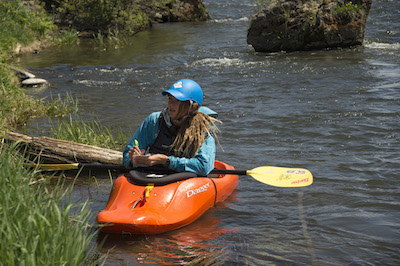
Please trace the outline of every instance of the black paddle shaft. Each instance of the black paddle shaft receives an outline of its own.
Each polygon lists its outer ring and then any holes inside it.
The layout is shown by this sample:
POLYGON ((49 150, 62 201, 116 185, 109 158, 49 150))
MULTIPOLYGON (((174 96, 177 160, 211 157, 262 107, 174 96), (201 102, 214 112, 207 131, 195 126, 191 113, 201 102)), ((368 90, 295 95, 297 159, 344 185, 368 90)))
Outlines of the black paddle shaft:
MULTIPOLYGON (((130 169, 125 168, 123 165, 107 164, 86 164, 82 163, 84 164, 79 164, 79 167, 89 168, 95 170, 108 170, 106 169, 114 170, 118 170, 122 171, 127 172, 130 170, 136 170, 145 172, 166 173, 176 173, 176 171, 170 169, 158 167, 137 167, 130 169)), ((245 170, 236 170, 218 169, 214 169, 210 172, 213 174, 228 174, 243 175, 247 175, 247 171, 245 170)))
POLYGON ((247 171, 245 170, 234 170, 218 169, 213 169, 211 172, 211 173, 216 174, 228 174, 243 175, 247 175, 247 171))

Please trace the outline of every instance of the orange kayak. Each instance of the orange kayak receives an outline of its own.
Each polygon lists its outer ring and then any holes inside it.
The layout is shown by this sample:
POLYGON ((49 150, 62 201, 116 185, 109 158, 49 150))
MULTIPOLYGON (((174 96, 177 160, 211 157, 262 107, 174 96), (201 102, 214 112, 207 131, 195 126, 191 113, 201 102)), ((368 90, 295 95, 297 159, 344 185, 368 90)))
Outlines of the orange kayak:
MULTIPOLYGON (((184 226, 190 224, 218 202, 224 201, 234 190, 238 183, 238 175, 232 174, 224 174, 205 177, 189 177, 191 173, 180 173, 180 176, 187 174, 184 178, 180 177, 177 182, 172 176, 166 178, 173 179, 165 184, 161 181, 163 178, 155 178, 152 184, 147 177, 144 181, 130 172, 131 174, 122 175, 115 180, 108 202, 104 210, 97 215, 97 224, 102 225, 101 230, 108 233, 151 234, 157 234, 176 229, 184 226)), ((217 161, 214 168, 230 170, 234 170, 233 166, 217 161)))

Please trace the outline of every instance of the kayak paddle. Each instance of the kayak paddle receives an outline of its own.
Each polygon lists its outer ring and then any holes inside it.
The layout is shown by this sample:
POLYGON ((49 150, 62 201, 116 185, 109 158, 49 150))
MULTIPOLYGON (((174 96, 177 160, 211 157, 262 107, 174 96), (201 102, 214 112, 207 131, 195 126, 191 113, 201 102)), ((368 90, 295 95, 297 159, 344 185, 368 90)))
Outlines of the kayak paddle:
MULTIPOLYGON (((291 168, 267 166, 263 166, 248 170, 237 170, 215 169, 211 171, 211 174, 231 174, 251 176, 258 181, 272 186, 281 187, 302 187, 311 185, 313 182, 313 176, 309 170, 300 168, 291 168)), ((79 169, 83 167, 87 169, 96 170, 108 170, 106 169, 115 170, 126 171, 130 170, 121 165, 109 164, 96 164, 74 163, 72 164, 46 164, 32 165, 44 170, 70 170, 79 169)), ((174 173, 175 171, 169 169, 159 168, 156 169, 152 168, 148 168, 148 170, 164 173, 174 173)), ((135 169, 145 170, 147 167, 140 167, 135 169)))
POLYGON ((82 167, 87 168, 93 170, 108 170, 106 169, 114 170, 118 170, 125 171, 129 170, 122 165, 110 164, 95 164, 77 163, 74 163, 70 164, 31 164, 31 167, 36 167, 43 170, 56 171, 70 170, 74 170, 82 168, 82 167))
POLYGON ((249 170, 233 170, 215 169, 210 173, 221 174, 233 174, 251 176, 258 181, 272 186, 281 187, 299 187, 308 186, 313 183, 313 177, 310 171, 306 169, 296 168, 290 168, 267 166, 262 166, 249 170))

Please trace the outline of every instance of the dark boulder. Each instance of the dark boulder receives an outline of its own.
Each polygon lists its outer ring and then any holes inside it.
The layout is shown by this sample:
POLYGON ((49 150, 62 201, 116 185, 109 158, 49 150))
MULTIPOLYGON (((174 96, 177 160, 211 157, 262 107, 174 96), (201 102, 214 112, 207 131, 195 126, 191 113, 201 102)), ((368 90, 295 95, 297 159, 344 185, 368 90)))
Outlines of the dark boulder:
POLYGON ((362 44, 365 32, 367 18, 372 4, 372 0, 356 0, 350 1, 338 0, 275 0, 252 17, 250 26, 248 30, 247 41, 258 52, 300 51, 305 50, 311 50, 340 47, 346 47, 362 44))
POLYGON ((178 22, 199 21, 204 21, 210 19, 209 13, 207 12, 204 4, 202 0, 175 0, 163 10, 160 10, 155 14, 154 19, 157 22, 178 22))

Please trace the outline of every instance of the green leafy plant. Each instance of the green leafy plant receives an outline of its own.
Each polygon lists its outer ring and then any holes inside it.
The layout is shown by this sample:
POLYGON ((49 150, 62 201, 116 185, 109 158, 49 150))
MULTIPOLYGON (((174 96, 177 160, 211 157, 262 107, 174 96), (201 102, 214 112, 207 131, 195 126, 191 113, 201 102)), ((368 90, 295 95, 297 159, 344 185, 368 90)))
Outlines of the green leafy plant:
POLYGON ((0 57, 2 58, 2 62, 10 55, 9 51, 14 49, 19 45, 26 45, 38 38, 45 38, 47 33, 55 28, 49 17, 40 6, 36 9, 30 9, 26 6, 24 1, 18 0, 4 0, 0 2, 0 57))
POLYGON ((362 7, 360 5, 356 4, 355 4, 351 1, 349 1, 343 5, 338 4, 334 10, 333 9, 333 13, 337 13, 335 14, 342 13, 346 13, 350 14, 355 12, 359 12, 360 11, 362 7))
POLYGON ((141 8, 146 7, 145 1, 118 0, 88 0, 84 1, 76 0, 42 0, 45 4, 46 9, 55 16, 54 18, 61 27, 71 27, 75 28, 79 31, 88 31, 94 33, 100 32, 103 35, 107 35, 107 33, 117 31, 123 34, 130 35, 134 34, 140 29, 150 26, 150 19, 141 8))

